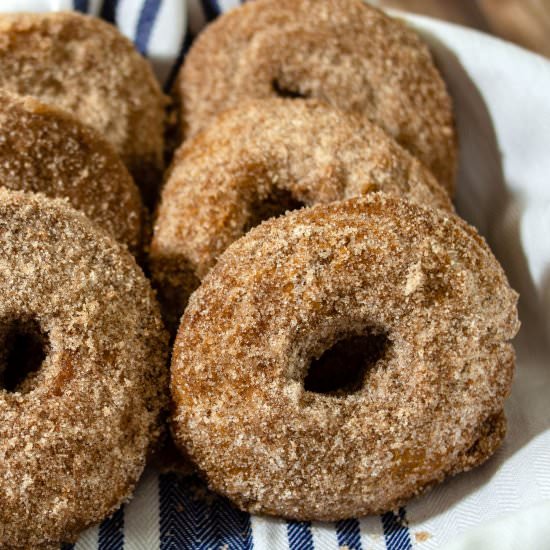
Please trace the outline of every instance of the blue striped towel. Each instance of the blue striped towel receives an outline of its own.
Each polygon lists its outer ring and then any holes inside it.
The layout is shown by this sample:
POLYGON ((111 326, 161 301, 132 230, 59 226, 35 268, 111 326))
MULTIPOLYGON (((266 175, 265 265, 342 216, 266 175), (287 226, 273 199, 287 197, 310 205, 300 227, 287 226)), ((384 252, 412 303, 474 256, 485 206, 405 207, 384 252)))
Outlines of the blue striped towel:
POLYGON ((209 492, 202 481, 192 476, 183 478, 171 473, 164 474, 148 471, 141 482, 132 501, 98 526, 85 532, 76 545, 67 545, 66 549, 85 550, 159 549, 164 550, 191 549, 195 550, 220 549, 236 550, 271 549, 309 550, 346 548, 350 550, 375 549, 402 550, 412 549, 411 535, 408 529, 404 509, 374 518, 344 520, 330 524, 279 520, 252 516, 237 509, 226 499, 209 492))

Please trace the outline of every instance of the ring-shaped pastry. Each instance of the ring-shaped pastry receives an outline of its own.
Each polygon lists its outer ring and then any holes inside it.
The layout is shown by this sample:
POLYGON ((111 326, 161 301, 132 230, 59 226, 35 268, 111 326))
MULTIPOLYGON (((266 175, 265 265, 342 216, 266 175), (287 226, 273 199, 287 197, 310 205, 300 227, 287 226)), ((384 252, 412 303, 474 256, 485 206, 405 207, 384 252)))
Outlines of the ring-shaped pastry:
POLYGON ((515 356, 510 341, 518 329, 516 294, 510 287, 501 267, 477 232, 457 217, 380 193, 375 194, 305 209, 263 223, 228 248, 191 298, 178 332, 173 353, 171 386, 174 405, 172 427, 176 443, 190 455, 213 489, 229 497, 244 510, 306 520, 334 520, 393 509, 445 477, 470 468, 486 460, 498 446, 504 434, 503 403, 510 390, 515 356))
POLYGON ((116 240, 126 245, 135 256, 141 251, 142 237, 143 206, 139 190, 113 147, 94 130, 76 119, 70 114, 29 97, 18 96, 0 90, 0 185, 15 190, 39 192, 51 198, 65 198, 76 209, 81 211, 97 224, 114 236, 116 240))
POLYGON ((190 293, 228 246, 262 220, 295 208, 333 201, 380 190, 438 208, 452 209, 449 197, 428 170, 381 129, 363 118, 340 111, 316 100, 296 102, 288 99, 251 100, 216 117, 208 128, 183 144, 176 154, 162 194, 150 250, 150 266, 168 324, 175 329, 190 293))
POLYGON ((0 189, 0 489, 0 547, 33 548, 74 541, 80 531, 112 514, 130 496, 161 429, 160 413, 167 406, 167 339, 151 286, 130 254, 109 235, 65 203, 38 195, 0 189))
POLYGON ((124 162, 148 202, 155 196, 162 176, 163 164, 165 98, 149 64, 135 49, 131 41, 122 35, 116 27, 98 18, 71 12, 56 13, 21 13, 0 15, 0 87, 17 94, 33 96, 43 102, 63 109, 90 126, 111 143, 124 162))
POLYGON ((213 116, 248 99, 276 97, 317 98, 343 110, 354 112, 375 122, 426 165, 449 192, 453 192, 456 168, 456 143, 451 100, 428 49, 415 32, 398 20, 360 0, 258 0, 239 7, 221 16, 201 33, 193 45, 180 72, 175 88, 181 111, 181 124, 184 137, 190 137, 209 124, 213 116))

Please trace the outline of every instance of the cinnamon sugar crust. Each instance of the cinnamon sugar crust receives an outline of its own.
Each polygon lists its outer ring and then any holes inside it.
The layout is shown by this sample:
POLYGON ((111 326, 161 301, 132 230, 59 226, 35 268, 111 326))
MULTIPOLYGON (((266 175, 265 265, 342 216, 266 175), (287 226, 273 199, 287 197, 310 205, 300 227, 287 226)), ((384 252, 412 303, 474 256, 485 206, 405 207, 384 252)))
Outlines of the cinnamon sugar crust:
POLYGON ((171 387, 174 404, 172 428, 176 443, 189 454, 206 477, 211 488, 231 498, 241 509, 299 519, 334 520, 393 509, 438 481, 483 462, 498 448, 505 429, 502 407, 511 387, 515 356, 510 341, 518 331, 517 294, 510 288, 502 268, 477 232, 457 217, 377 192, 366 196, 300 210, 265 222, 231 245, 192 295, 178 331, 172 358, 171 387), (325 392, 306 388, 312 365, 347 338, 384 337, 376 362, 369 364, 358 388, 325 392))
POLYGON ((283 214, 286 210, 323 203, 380 190, 438 208, 452 210, 449 197, 426 168, 382 130, 362 117, 338 110, 316 100, 300 101, 274 98, 265 100, 251 100, 214 118, 208 128, 183 144, 176 154, 163 190, 150 250, 150 266, 168 324, 175 329, 190 294, 229 245, 262 219, 283 214))
POLYGON ((113 26, 99 19, 72 12, 60 13, 21 13, 0 15, 0 87, 22 95, 28 95, 72 113, 75 117, 94 128, 114 146, 146 197, 155 193, 163 170, 163 128, 165 99, 147 61, 139 55, 132 43, 113 26))
POLYGON ((247 99, 283 96, 299 98, 317 98, 343 110, 355 112, 377 123, 427 166, 446 189, 453 192, 456 168, 456 139, 450 97, 427 48, 414 31, 361 0, 258 0, 239 7, 221 16, 201 33, 193 45, 180 72, 174 91, 180 106, 183 137, 190 137, 209 124, 214 115, 247 99))
POLYGON ((73 207, 79 210, 129 248, 133 254, 138 254, 141 246, 142 216, 143 207, 139 191, 121 160, 109 143, 90 127, 81 123, 70 114, 42 103, 30 97, 17 96, 5 91, 0 91, 0 185, 15 190, 39 192, 53 198, 66 198, 73 207))
POLYGON ((146 455, 161 431, 159 414, 167 404, 167 339, 151 287, 131 255, 108 235, 64 202, 37 195, 0 189, 0 434, 0 547, 33 548, 74 541, 79 532, 109 515, 128 499, 145 465, 146 455), (35 361, 35 369, 22 377, 24 364, 35 361))

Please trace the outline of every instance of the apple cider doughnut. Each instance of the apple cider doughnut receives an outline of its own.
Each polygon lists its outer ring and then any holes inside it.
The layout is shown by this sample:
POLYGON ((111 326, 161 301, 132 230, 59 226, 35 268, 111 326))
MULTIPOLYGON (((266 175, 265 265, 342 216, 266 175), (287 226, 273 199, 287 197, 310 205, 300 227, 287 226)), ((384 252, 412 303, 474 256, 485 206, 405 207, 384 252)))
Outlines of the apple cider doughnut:
POLYGON ((302 206, 325 203, 378 190, 407 197, 430 206, 452 209, 449 197, 428 170, 381 129, 364 118, 340 111, 316 100, 300 101, 276 98, 249 101, 214 118, 210 126, 184 144, 176 153, 167 182, 163 190, 150 251, 150 266, 168 324, 176 328, 189 294, 230 244, 262 220, 302 206))
POLYGON ((153 291, 131 255, 109 235, 64 202, 36 194, 0 189, 0 440, 0 548, 34 548, 74 541, 83 529, 107 517, 128 500, 144 468, 147 456, 161 434, 161 417, 167 406, 167 339, 153 291))
POLYGON ((30 95, 44 102, 61 108, 95 129, 114 146, 148 201, 155 195, 162 176, 163 162, 163 125, 166 100, 149 64, 135 49, 132 43, 113 26, 97 18, 73 12, 56 13, 20 13, 0 15, 0 87, 22 95, 30 95))
POLYGON ((263 223, 230 246, 191 297, 179 328, 172 359, 171 388, 174 405, 171 427, 177 444, 192 458, 213 489, 231 498, 243 510, 305 520, 335 520, 394 509, 445 477, 471 468, 486 460, 500 444, 505 430, 503 403, 510 391, 515 355, 510 340, 518 332, 517 295, 511 288, 499 263, 475 230, 453 215, 381 193, 303 209, 263 223))
POLYGON ((39 192, 52 198, 65 198, 76 209, 81 211, 97 224, 110 233, 120 242, 126 245, 133 254, 139 254, 142 242, 142 219, 143 207, 139 191, 123 163, 110 144, 91 128, 75 119, 71 114, 28 97, 19 96, 0 90, 0 185, 15 190, 39 192))
POLYGON ((202 32, 194 43, 181 70, 175 89, 180 106, 182 131, 185 137, 190 137, 209 124, 214 115, 249 98, 266 98, 279 96, 299 98, 317 98, 343 110, 355 112, 377 123, 429 168, 444 187, 453 192, 456 167, 456 143, 451 100, 428 49, 416 33, 400 21, 360 0, 257 0, 234 9, 219 18, 202 32))

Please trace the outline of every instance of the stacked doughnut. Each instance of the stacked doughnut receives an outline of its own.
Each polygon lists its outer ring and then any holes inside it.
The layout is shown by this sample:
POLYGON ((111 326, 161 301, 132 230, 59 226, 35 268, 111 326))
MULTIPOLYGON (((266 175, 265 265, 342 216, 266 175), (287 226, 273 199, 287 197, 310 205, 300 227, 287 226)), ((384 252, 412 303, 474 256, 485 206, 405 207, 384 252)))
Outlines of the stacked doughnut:
POLYGON ((147 199, 162 168, 164 98, 148 64, 114 28, 98 20, 75 14, 0 16, 0 548, 49 548, 73 541, 84 528, 107 517, 129 498, 162 432, 168 404, 168 341, 154 293, 134 257, 143 257, 145 213, 142 195, 147 199))
POLYGON ((511 341, 518 328, 516 295, 483 238, 455 214, 449 198, 454 188, 456 145, 450 97, 426 47, 411 29, 359 0, 259 0, 233 10, 208 27, 192 46, 175 87, 184 142, 174 155, 158 209, 150 251, 150 268, 170 330, 176 332, 171 366, 172 432, 177 446, 192 460, 213 489, 229 497, 243 510, 306 520, 332 520, 390 510, 450 475, 465 471, 489 459, 505 434, 504 401, 509 393, 515 361, 511 341))

